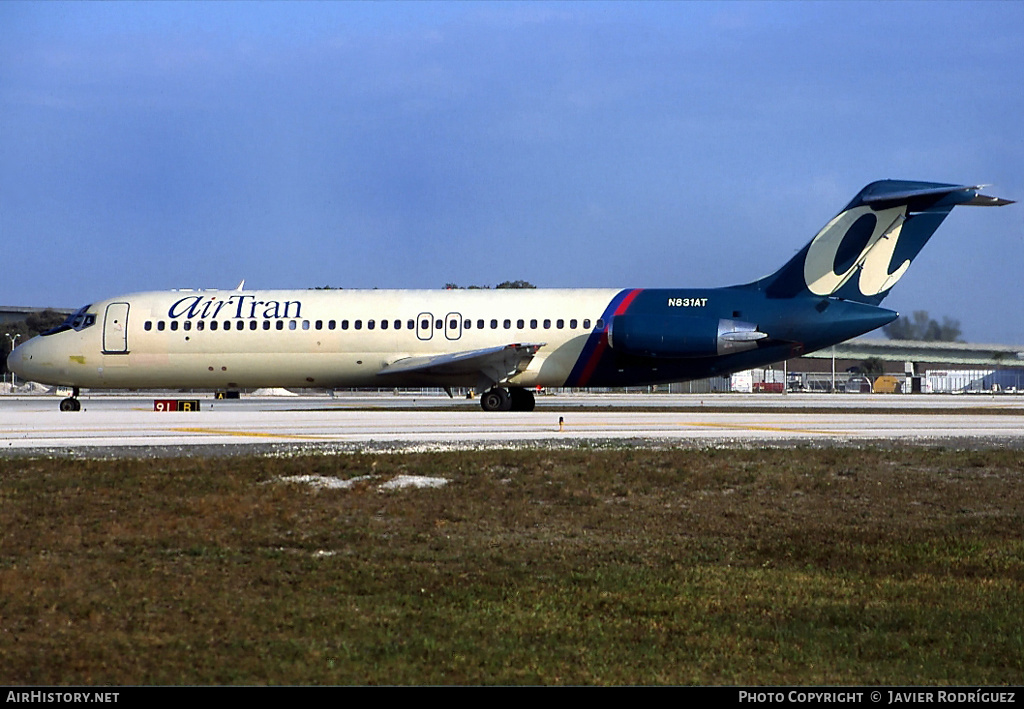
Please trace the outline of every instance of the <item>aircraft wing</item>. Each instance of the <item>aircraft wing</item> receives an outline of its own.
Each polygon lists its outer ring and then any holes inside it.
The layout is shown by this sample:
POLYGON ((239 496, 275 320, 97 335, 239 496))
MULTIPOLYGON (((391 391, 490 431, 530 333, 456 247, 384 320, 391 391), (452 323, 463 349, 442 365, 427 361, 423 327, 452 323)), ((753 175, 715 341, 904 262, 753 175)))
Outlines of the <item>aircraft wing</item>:
POLYGON ((477 374, 477 387, 478 393, 486 390, 495 384, 507 381, 511 377, 525 370, 536 353, 545 343, 518 343, 467 351, 424 356, 412 356, 396 360, 380 370, 378 376, 395 375, 413 373, 452 376, 477 374))

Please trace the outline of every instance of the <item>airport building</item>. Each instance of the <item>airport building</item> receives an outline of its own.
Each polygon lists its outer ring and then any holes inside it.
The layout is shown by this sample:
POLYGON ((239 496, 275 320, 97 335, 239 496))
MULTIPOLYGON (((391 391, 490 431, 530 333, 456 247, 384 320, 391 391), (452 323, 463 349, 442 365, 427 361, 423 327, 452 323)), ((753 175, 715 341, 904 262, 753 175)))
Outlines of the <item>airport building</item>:
POLYGON ((707 391, 731 390, 772 392, 791 391, 829 391, 895 393, 967 393, 990 392, 1024 393, 1024 347, 953 342, 932 342, 859 338, 775 365, 771 370, 751 372, 750 377, 730 378, 730 388, 724 390, 721 382, 709 382, 707 391), (866 359, 881 365, 881 372, 863 372, 866 359))

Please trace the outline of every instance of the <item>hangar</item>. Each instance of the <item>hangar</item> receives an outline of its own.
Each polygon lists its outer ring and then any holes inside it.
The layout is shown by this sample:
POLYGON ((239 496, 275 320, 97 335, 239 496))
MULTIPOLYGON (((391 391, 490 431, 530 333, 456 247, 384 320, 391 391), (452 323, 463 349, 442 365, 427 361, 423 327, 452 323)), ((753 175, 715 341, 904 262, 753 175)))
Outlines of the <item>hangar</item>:
POLYGON ((897 379, 896 391, 908 393, 928 392, 989 391, 994 390, 1024 392, 1024 346, 1012 345, 858 338, 779 364, 786 374, 777 381, 787 381, 788 388, 816 388, 794 385, 795 381, 824 383, 821 388, 831 390, 836 387, 842 390, 852 376, 856 376, 866 360, 874 359, 881 363, 884 374, 897 379))
POLYGON ((866 359, 878 359, 885 375, 897 379, 897 391, 908 393, 936 391, 1007 391, 1024 392, 1024 346, 1013 345, 859 338, 779 363, 769 368, 746 373, 746 389, 742 383, 737 389, 736 376, 706 379, 672 385, 670 390, 675 393, 706 393, 730 390, 776 392, 787 390, 821 391, 846 390, 848 382, 857 377, 866 359))

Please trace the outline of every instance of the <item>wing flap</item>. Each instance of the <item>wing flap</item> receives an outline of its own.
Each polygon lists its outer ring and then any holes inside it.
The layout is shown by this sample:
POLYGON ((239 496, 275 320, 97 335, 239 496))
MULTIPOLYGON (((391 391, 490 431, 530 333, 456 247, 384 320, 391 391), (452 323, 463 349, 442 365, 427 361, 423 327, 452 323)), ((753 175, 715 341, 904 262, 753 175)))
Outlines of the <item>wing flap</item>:
POLYGON ((482 391, 496 384, 504 382, 526 368, 538 350, 547 343, 517 343, 460 352, 402 358, 390 363, 377 372, 377 376, 400 375, 414 373, 436 376, 462 376, 477 375, 477 390, 482 391))

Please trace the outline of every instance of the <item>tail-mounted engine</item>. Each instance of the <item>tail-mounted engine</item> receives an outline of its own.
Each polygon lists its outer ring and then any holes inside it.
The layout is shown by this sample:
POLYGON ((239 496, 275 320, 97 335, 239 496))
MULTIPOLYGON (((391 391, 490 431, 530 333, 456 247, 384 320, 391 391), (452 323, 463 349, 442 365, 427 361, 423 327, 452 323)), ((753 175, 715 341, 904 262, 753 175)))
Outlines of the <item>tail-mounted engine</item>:
POLYGON ((608 331, 608 343, 616 351, 631 355, 662 358, 693 358, 723 355, 755 349, 758 341, 768 337, 766 333, 758 331, 757 325, 737 320, 681 316, 663 316, 626 313, 614 317, 608 331))

